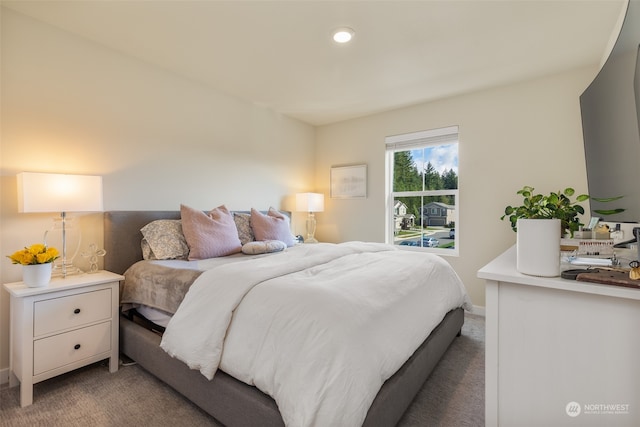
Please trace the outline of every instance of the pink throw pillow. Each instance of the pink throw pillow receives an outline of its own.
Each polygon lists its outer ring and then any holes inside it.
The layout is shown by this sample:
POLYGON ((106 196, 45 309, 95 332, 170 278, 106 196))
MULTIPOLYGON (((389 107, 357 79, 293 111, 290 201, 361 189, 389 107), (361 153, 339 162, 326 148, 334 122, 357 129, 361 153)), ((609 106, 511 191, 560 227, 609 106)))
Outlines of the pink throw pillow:
POLYGON ((269 208, 267 215, 265 215, 258 211, 252 208, 251 211, 251 226, 257 241, 278 240, 283 242, 289 247, 294 246, 295 242, 294 237, 290 230, 289 219, 284 215, 273 208, 269 208))
POLYGON ((240 252, 242 247, 234 220, 232 215, 224 205, 213 209, 208 215, 203 212, 181 204, 182 229, 189 248, 188 260, 197 260, 224 256, 240 252))

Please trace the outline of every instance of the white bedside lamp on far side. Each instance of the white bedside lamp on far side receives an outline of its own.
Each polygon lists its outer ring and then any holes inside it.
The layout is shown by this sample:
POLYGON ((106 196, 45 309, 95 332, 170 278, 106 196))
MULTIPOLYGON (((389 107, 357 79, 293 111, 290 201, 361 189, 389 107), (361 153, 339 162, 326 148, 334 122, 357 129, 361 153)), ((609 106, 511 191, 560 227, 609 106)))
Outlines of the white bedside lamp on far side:
POLYGON ((298 193, 296 196, 296 211, 308 212, 308 216, 306 222, 306 228, 307 236, 304 243, 318 243, 314 236, 316 229, 316 225, 315 212, 322 212, 324 209, 324 194, 316 193, 298 193))
POLYGON ((61 212, 62 234, 62 258, 61 263, 55 265, 54 269, 59 269, 63 277, 80 272, 78 268, 73 266, 73 259, 67 259, 66 212, 99 212, 103 210, 102 176, 59 174, 23 172, 17 175, 18 191, 18 211, 24 213, 61 212))

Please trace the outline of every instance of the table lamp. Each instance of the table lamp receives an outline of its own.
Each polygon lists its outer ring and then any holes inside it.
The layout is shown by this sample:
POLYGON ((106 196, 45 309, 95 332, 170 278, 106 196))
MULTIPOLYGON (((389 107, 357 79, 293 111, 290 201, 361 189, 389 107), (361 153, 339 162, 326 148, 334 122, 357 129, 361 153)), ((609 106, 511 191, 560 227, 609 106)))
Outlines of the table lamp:
POLYGON ((304 243, 318 243, 314 236, 316 229, 316 221, 314 213, 317 212, 322 212, 324 209, 324 195, 319 193, 298 193, 296 196, 296 210, 301 211, 308 212, 308 216, 306 222, 306 228, 307 236, 304 243))
POLYGON ((103 210, 102 176, 59 174, 24 172, 17 175, 18 191, 18 211, 22 213, 32 213, 59 212, 62 226, 62 259, 60 263, 54 265, 54 272, 65 277, 70 274, 74 274, 82 272, 73 265, 73 258, 67 259, 67 239, 66 232, 67 212, 98 212, 103 210))

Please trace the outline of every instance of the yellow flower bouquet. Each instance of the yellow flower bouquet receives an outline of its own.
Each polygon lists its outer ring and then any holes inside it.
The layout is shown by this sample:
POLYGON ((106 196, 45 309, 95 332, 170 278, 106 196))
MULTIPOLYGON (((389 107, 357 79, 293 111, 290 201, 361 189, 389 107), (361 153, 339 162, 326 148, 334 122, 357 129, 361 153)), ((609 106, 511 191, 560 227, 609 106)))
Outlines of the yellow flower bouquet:
POLYGON ((59 253, 58 250, 52 247, 48 247, 43 244, 34 244, 29 247, 18 251, 8 257, 12 262, 13 264, 30 265, 51 263, 59 257, 59 253))

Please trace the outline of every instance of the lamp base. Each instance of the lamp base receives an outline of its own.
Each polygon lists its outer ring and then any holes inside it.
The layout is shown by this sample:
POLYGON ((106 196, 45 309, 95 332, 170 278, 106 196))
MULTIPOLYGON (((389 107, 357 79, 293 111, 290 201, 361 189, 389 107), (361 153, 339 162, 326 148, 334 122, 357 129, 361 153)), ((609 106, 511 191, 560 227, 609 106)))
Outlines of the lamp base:
POLYGON ((52 228, 44 232, 44 244, 48 246, 56 246, 62 249, 61 257, 54 262, 52 276, 55 277, 65 277, 71 275, 81 274, 84 272, 72 264, 79 250, 81 242, 81 230, 75 219, 66 215, 66 212, 61 212, 60 218, 54 218, 54 224, 52 228), (68 245, 73 251, 69 257, 68 245))
POLYGON ((65 264, 54 264, 52 272, 52 277, 64 277, 68 276, 73 275, 83 274, 84 272, 77 267, 70 263, 65 264))
POLYGON ((315 234, 316 227, 316 223, 315 216, 313 212, 309 212, 308 217, 306 221, 306 224, 307 238, 305 239, 305 243, 318 243, 318 239, 317 241, 314 236, 315 234))

